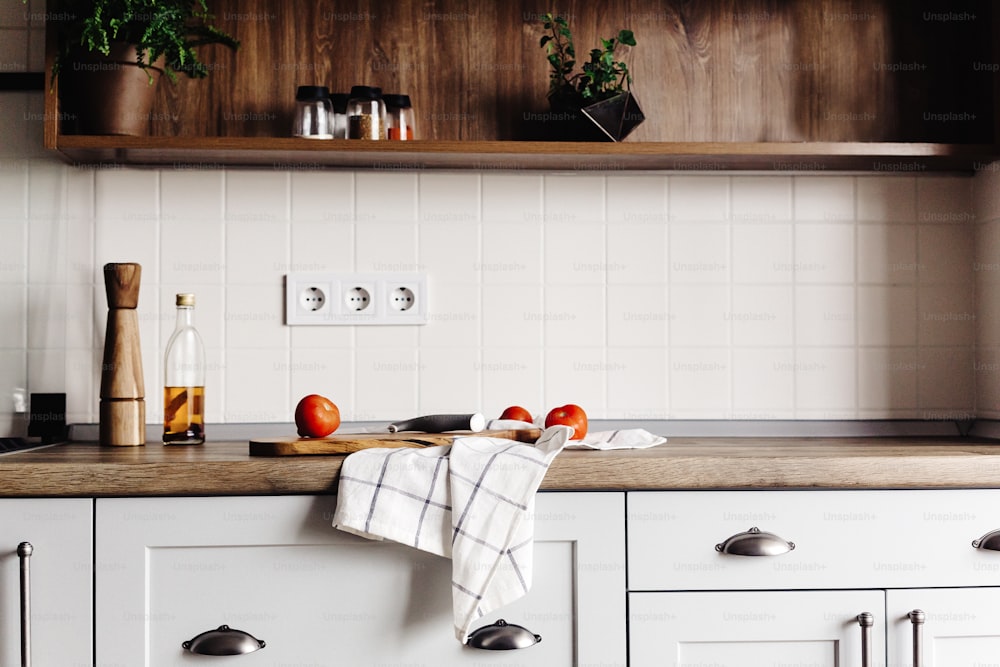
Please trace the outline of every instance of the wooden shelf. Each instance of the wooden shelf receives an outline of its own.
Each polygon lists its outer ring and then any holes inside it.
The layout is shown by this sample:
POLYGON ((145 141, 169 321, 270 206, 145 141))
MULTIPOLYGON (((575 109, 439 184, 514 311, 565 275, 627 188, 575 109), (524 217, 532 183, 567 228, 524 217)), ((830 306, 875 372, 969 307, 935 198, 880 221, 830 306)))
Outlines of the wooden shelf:
POLYGON ((734 143, 710 142, 644 142, 598 143, 515 141, 450 141, 368 142, 349 140, 316 141, 291 138, 207 137, 121 137, 61 135, 55 147, 66 161, 77 164, 115 164, 213 169, 228 166, 246 166, 282 169, 425 169, 621 171, 632 170, 739 170, 796 171, 854 170, 882 172, 971 171, 998 157, 997 146, 912 143, 814 142, 734 143))

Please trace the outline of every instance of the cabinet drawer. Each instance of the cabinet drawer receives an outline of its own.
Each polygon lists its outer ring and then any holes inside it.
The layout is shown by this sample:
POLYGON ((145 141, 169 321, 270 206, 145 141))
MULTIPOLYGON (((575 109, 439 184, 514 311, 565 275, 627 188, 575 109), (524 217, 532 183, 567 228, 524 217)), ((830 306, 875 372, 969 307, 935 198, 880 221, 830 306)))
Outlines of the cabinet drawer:
POLYGON ((225 624, 266 642, 264 649, 239 657, 240 665, 313 664, 375 665, 396 664, 473 665, 573 665, 579 655, 594 663, 625 663, 624 494, 540 494, 536 501, 534 586, 526 597, 483 618, 481 626, 502 618, 542 636, 543 642, 519 651, 483 651, 460 646, 452 628, 451 561, 394 543, 367 540, 331 528, 335 497, 282 497, 119 499, 97 500, 97 654, 100 664, 177 665, 205 659, 182 651, 182 642, 225 624))
POLYGON ((1000 552, 973 548, 972 542, 1000 526, 1000 490, 887 490, 883 491, 746 491, 638 492, 628 494, 629 589, 634 590, 710 590, 941 586, 976 586, 1000 584, 1000 552), (720 553, 716 547, 730 537, 755 527, 795 544, 794 549, 774 556, 745 556, 720 553))

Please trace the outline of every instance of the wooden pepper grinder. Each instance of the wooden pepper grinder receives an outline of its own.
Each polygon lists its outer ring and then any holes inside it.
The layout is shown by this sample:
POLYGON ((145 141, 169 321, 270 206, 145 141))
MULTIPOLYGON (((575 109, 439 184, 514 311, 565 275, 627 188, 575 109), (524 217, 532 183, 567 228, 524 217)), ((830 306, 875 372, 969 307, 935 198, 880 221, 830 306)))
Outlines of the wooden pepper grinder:
POLYGON ((136 263, 109 263, 104 266, 105 285, 109 310, 107 323, 101 380, 99 437, 101 445, 124 446, 145 445, 145 418, 144 385, 137 313, 137 306, 142 266, 136 263))

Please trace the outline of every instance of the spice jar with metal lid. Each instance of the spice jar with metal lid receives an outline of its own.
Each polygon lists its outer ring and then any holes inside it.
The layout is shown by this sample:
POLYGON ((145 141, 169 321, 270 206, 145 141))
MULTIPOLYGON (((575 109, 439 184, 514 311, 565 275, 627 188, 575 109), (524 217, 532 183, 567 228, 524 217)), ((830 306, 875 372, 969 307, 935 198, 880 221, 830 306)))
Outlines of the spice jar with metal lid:
POLYGON ((368 86, 353 86, 347 106, 348 130, 348 139, 377 140, 385 138, 385 124, 386 108, 382 96, 380 88, 368 86))
POLYGON ((308 85, 308 86, 298 86, 296 96, 296 108, 292 132, 293 136, 315 139, 332 139, 333 135, 330 125, 330 119, 331 105, 328 87, 308 85))
POLYGON ((411 140, 415 139, 414 122, 414 113, 409 96, 400 94, 386 94, 382 96, 386 105, 387 113, 386 127, 387 131, 387 138, 391 140, 411 140))

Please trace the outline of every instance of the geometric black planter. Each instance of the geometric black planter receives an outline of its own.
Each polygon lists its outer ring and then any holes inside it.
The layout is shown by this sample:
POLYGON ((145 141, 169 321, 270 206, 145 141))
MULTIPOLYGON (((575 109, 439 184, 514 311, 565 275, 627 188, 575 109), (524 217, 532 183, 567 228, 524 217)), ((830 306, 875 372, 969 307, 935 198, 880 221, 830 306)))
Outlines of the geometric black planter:
POLYGON ((621 141, 645 119, 634 95, 626 92, 582 108, 553 105, 550 114, 545 114, 542 121, 531 124, 529 138, 548 141, 609 142, 621 141))

